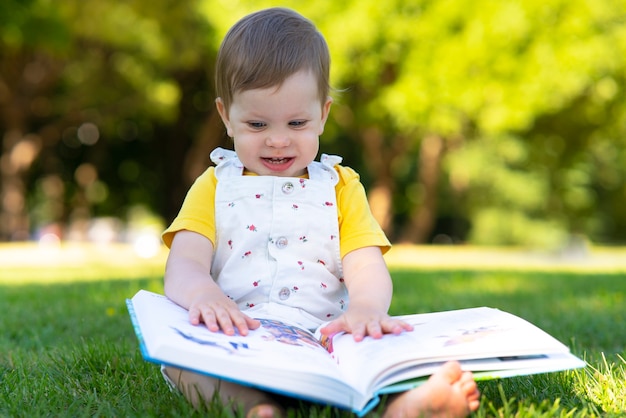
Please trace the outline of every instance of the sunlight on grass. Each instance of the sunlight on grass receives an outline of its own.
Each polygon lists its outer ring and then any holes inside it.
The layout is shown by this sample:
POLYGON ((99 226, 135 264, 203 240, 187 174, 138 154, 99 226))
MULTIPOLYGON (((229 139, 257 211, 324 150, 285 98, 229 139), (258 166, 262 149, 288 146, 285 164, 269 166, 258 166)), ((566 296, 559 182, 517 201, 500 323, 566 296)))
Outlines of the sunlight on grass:
POLYGON ((442 270, 476 269, 485 270, 557 271, 576 272, 605 272, 609 273, 626 272, 626 247, 592 247, 579 251, 543 252, 519 248, 501 247, 503 248, 463 246, 419 246, 398 244, 393 246, 391 250, 384 256, 390 267, 399 268, 412 268, 442 270))
POLYGON ((160 248, 156 255, 147 258, 140 255, 132 246, 124 244, 111 244, 103 245, 83 243, 64 243, 57 245, 41 245, 34 243, 20 243, 18 244, 0 244, 0 284, 15 285, 31 283, 62 283, 80 281, 141 278, 149 276, 162 276, 167 254, 165 247, 160 248))
POLYGON ((620 364, 612 363, 608 361, 602 352, 602 361, 598 367, 588 366, 584 373, 577 373, 579 393, 596 405, 600 406, 601 410, 612 413, 626 413, 626 360, 621 356, 617 354, 620 364))
MULTIPOLYGON (((144 257, 137 248, 127 244, 60 243, 44 245, 33 243, 0 243, 0 284, 57 283, 121 278, 128 279, 162 275, 168 250, 162 245, 154 256, 144 257)), ((585 254, 575 256, 535 253, 519 249, 457 246, 426 246, 396 245, 384 256, 391 269, 448 270, 471 270, 492 271, 496 270, 551 271, 586 273, 606 272, 611 273, 626 272, 626 248, 592 248, 585 254)), ((520 292, 519 283, 486 283, 480 283, 482 289, 495 289, 502 294, 520 292)))

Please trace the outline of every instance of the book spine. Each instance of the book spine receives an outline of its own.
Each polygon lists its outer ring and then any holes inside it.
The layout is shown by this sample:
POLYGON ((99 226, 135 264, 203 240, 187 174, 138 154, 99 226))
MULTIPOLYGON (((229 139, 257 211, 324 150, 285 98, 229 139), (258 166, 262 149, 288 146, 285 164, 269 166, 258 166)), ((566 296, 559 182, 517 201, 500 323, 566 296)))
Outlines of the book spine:
POLYGON ((146 346, 136 314, 133 303, 132 299, 126 299, 126 304, 133 327, 139 343, 141 353, 144 358, 149 357, 146 346))

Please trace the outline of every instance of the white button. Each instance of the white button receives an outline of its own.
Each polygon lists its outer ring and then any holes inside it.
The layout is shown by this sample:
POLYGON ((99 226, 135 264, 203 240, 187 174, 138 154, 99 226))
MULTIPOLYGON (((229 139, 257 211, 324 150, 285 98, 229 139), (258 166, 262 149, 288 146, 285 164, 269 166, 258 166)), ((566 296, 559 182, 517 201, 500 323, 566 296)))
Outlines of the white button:
POLYGON ((284 300, 288 299, 290 295, 290 291, 287 287, 283 287, 279 292, 279 298, 280 300, 284 300))
POLYGON ((282 249, 286 247, 288 244, 288 239, 285 237, 279 237, 276 241, 276 243, 275 244, 278 249, 282 249))
POLYGON ((285 194, 290 194, 293 192, 294 188, 294 187, 293 183, 289 182, 287 182, 283 184, 282 188, 282 192, 285 194))

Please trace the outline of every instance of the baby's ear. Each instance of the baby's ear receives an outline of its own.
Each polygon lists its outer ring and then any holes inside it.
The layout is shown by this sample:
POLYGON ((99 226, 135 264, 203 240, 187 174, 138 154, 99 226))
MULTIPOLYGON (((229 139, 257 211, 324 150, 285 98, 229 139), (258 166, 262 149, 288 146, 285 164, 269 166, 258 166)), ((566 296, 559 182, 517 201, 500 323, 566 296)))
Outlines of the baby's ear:
POLYGON ((229 118, 228 112, 223 101, 219 96, 215 101, 217 110, 226 128, 228 137, 233 137, 229 118))
POLYGON ((321 125, 321 132, 319 132, 319 136, 323 133, 324 127, 329 115, 330 109, 333 102, 333 101, 332 97, 328 96, 326 101, 324 102, 322 106, 321 125))

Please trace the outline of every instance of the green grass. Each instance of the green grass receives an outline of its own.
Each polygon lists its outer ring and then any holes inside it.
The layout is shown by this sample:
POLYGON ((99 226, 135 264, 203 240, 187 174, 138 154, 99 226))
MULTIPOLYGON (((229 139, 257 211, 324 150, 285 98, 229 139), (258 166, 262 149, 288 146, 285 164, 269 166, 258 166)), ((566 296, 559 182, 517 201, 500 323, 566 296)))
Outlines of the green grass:
MULTIPOLYGON (((130 266, 108 268, 101 263, 85 277, 85 271, 70 265, 32 267, 26 270, 13 267, 0 271, 0 416, 17 417, 72 416, 140 417, 149 416, 230 416, 216 402, 203 411, 194 411, 181 396, 168 390, 156 366, 142 360, 125 306, 125 300, 141 288, 162 293, 162 281, 152 263, 137 261, 130 266)), ((626 328, 623 323, 626 303, 626 273, 577 273, 571 272, 451 270, 442 271, 392 268, 396 293, 392 309, 393 314, 452 309, 474 306, 493 306, 524 317, 558 338, 591 365, 587 369, 479 383, 484 398, 476 417, 576 417, 623 416, 626 409, 626 328)), ((306 417, 350 417, 350 414, 328 408, 303 405, 291 415, 306 417)))

